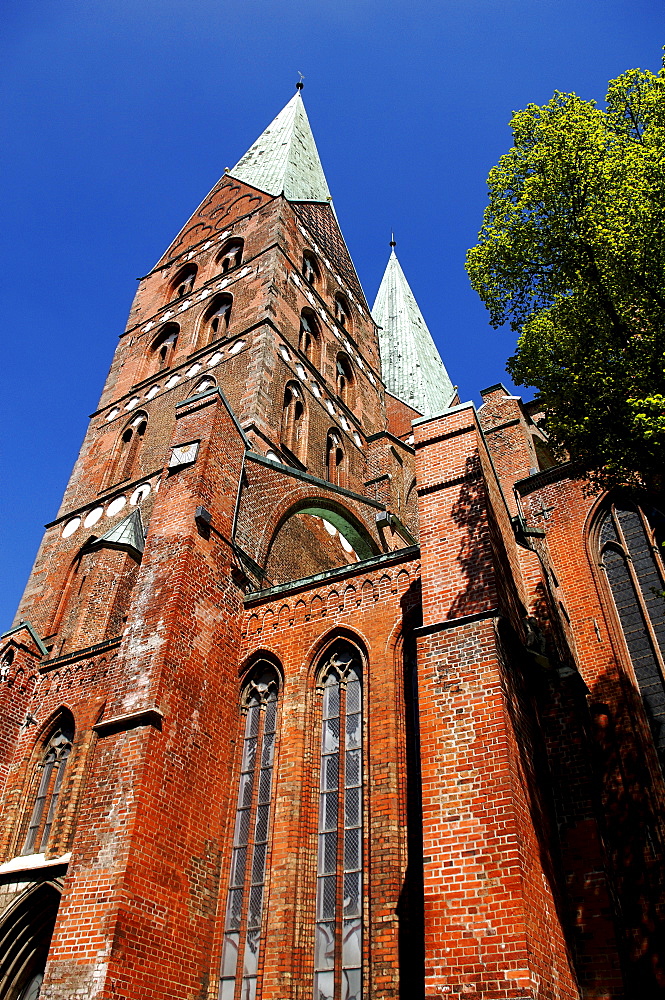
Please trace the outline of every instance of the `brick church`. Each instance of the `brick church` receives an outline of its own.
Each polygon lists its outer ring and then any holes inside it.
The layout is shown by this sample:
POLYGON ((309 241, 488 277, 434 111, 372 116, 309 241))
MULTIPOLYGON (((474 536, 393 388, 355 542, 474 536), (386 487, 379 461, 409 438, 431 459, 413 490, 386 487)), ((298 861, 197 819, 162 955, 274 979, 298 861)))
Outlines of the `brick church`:
POLYGON ((246 154, 222 177, 140 285, 58 514, 47 529, 14 624, 0 643, 0 1000, 482 1000, 664 997, 665 613, 660 514, 626 495, 594 493, 551 457, 534 408, 497 384, 483 391, 481 408, 459 400, 393 249, 373 309, 369 308, 338 224, 299 90, 246 154))

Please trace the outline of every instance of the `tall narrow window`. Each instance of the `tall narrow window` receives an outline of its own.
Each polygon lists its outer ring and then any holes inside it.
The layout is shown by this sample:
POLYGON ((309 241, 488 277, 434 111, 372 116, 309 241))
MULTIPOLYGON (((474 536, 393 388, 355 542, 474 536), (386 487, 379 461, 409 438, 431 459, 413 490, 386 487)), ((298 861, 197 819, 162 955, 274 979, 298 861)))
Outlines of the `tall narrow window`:
POLYGON ((285 390, 283 406, 281 432, 281 443, 295 458, 301 458, 302 448, 304 441, 304 404, 301 391, 294 383, 289 383, 285 390))
POLYGON ((661 596, 665 585, 664 568, 652 526, 644 511, 628 502, 619 501, 612 504, 602 517, 599 535, 601 563, 605 571, 656 747, 662 766, 665 771, 665 602, 661 596))
POLYGON ((221 269, 223 274, 241 264, 244 245, 244 241, 239 238, 235 238, 226 243, 218 257, 217 261, 221 269))
POLYGON ((205 313, 197 345, 198 348, 205 346, 209 342, 225 335, 228 328, 233 300, 230 294, 222 294, 215 297, 205 313))
POLYGON ((310 251, 305 251, 303 255, 303 263, 302 272, 305 279, 310 285, 314 286, 318 283, 319 277, 319 271, 317 262, 315 257, 310 251))
POLYGON ((362 898, 363 817, 362 774, 362 694, 359 656, 350 643, 340 642, 334 648, 321 676, 323 695, 319 805, 318 850, 314 966, 314 1000, 360 1000, 362 987, 362 898))
POLYGON ((167 323, 161 330, 151 345, 151 353, 157 357, 160 369, 168 365, 175 351, 179 333, 179 326, 175 323, 167 323))
POLYGON ((55 818, 67 760, 71 750, 74 733, 73 726, 64 722, 51 737, 42 760, 39 766, 40 774, 39 782, 29 824, 27 835, 22 854, 27 855, 43 852, 47 848, 53 823, 55 818))
POLYGON ((320 358, 320 338, 318 324, 311 310, 306 309, 302 312, 300 320, 299 343, 299 349, 313 365, 318 366, 320 358))
POLYGON ((341 400, 349 407, 353 407, 353 386, 354 380, 353 371, 350 360, 346 354, 342 353, 337 355, 336 364, 336 377, 337 393, 341 400))
POLYGON ((260 952, 262 925, 264 916, 264 895, 270 827, 278 690, 278 677, 274 666, 264 663, 259 666, 244 691, 243 708, 246 716, 229 885, 227 900, 220 980, 219 1000, 255 1000, 260 970, 260 952))
POLYGON ((130 424, 124 430, 120 440, 114 464, 106 485, 111 485, 116 482, 123 482, 131 477, 144 437, 147 426, 147 417, 144 412, 136 415, 130 424))
POLYGON ((191 264, 186 266, 179 271, 171 285, 170 299, 176 299, 183 298, 191 293, 197 273, 197 269, 196 265, 191 264))
POLYGON ((332 483, 339 486, 343 484, 344 462, 344 453, 341 438, 338 432, 333 430, 328 433, 326 445, 326 475, 328 480, 332 483))
POLYGON ((348 331, 351 327, 351 313, 349 305, 345 297, 339 293, 335 297, 335 317, 340 325, 348 331))

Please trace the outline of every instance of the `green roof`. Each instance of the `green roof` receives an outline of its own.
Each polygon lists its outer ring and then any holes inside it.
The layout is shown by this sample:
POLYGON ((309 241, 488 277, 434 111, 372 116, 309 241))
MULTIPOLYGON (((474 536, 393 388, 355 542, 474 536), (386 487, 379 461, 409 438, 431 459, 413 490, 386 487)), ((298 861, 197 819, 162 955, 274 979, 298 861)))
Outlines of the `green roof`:
POLYGON ((371 312, 379 328, 379 340, 383 379, 387 390, 424 416, 439 414, 449 406, 456 392, 393 249, 371 312))
POLYGON ((230 176, 264 192, 276 196, 282 194, 290 201, 310 201, 327 203, 330 199, 330 194, 311 129, 299 90, 229 173, 230 176))

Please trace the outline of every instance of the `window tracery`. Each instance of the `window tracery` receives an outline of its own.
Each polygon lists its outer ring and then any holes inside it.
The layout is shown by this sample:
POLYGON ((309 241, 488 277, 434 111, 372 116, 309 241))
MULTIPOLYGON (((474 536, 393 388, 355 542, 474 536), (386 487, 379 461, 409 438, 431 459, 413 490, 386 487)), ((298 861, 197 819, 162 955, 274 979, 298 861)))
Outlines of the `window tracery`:
POLYGON ((313 365, 318 366, 320 349, 320 337, 318 324, 311 310, 306 309, 301 312, 299 338, 299 349, 313 365))
POLYGON ((665 585, 665 571, 653 527, 644 510, 623 499, 611 504, 601 517, 598 533, 601 566, 604 570, 661 764, 665 769, 665 601, 661 595, 665 585))
POLYGON ((301 391, 295 383, 288 383, 285 390, 283 405, 281 431, 281 444, 297 458, 301 458, 304 444, 304 423, 305 407, 301 391))
POLYGON ((279 677, 272 664, 262 663, 256 667, 244 689, 241 701, 241 710, 245 715, 245 726, 226 912, 220 976, 219 1000, 251 1000, 255 997, 260 969, 260 951, 273 793, 273 770, 279 688, 279 677))
POLYGON ((170 299, 177 299, 183 298, 190 294, 193 288, 197 272, 197 267, 193 264, 189 264, 179 271, 171 285, 171 290, 170 299))
POLYGON ((151 346, 151 353, 158 358, 159 368, 161 369, 169 364, 174 353, 177 343, 180 329, 178 323, 167 323, 158 334, 151 346))
POLYGON ((314 964, 314 1000, 332 1000, 340 996, 347 1000, 360 1000, 362 990, 363 908, 363 713, 360 657, 352 645, 342 640, 335 644, 320 675, 319 686, 323 694, 320 755, 319 808, 314 964))
POLYGON ((344 451, 340 434, 336 430, 332 430, 327 434, 326 449, 326 477, 329 482, 339 486, 343 485, 344 467, 344 451))
POLYGON ((73 725, 64 721, 55 731, 49 741, 37 771, 41 771, 22 855, 28 855, 42 852, 47 849, 51 831, 56 814, 67 760, 71 751, 74 734, 73 725))

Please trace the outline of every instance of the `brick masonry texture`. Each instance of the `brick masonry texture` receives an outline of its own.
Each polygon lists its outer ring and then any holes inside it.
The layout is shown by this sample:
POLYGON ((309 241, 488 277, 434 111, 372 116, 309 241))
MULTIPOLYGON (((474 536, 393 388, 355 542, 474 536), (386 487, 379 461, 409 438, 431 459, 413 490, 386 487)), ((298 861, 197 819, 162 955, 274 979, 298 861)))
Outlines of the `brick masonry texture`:
POLYGON ((594 524, 609 498, 589 494, 568 465, 552 467, 544 434, 522 403, 499 385, 485 391, 480 411, 465 403, 427 420, 383 390, 376 329, 333 212, 326 204, 292 204, 224 176, 140 286, 56 519, 48 526, 14 624, 2 639, 0 698, 0 942, 10 939, 19 908, 45 883, 62 893, 55 926, 40 930, 45 966, 43 1000, 213 1000, 218 994, 244 727, 241 693, 261 662, 271 664, 281 679, 257 999, 309 1000, 313 995, 321 706, 319 669, 336 640, 349 641, 361 662, 364 704, 362 997, 378 1000, 565 1000, 661 997, 665 992, 663 941, 663 776, 607 583, 600 570, 594 524), (49 785, 49 831, 23 861, 49 742, 59 730, 74 733, 56 798, 49 785), (137 510, 146 536, 143 552, 103 538, 137 510), (220 294, 232 305, 213 328, 210 308, 220 294), (305 252, 318 263, 313 284, 302 273, 305 252), (196 449, 180 464, 173 450, 187 444, 196 449), (342 324, 334 304, 340 294, 349 310, 342 324), (339 356, 348 362, 346 384, 339 382, 339 356), (296 418, 286 410, 295 397, 302 404, 296 418), (341 456, 330 463, 331 432, 341 456), (303 310, 314 338, 302 337, 303 310), (228 264, 229 239, 241 250, 228 264))

